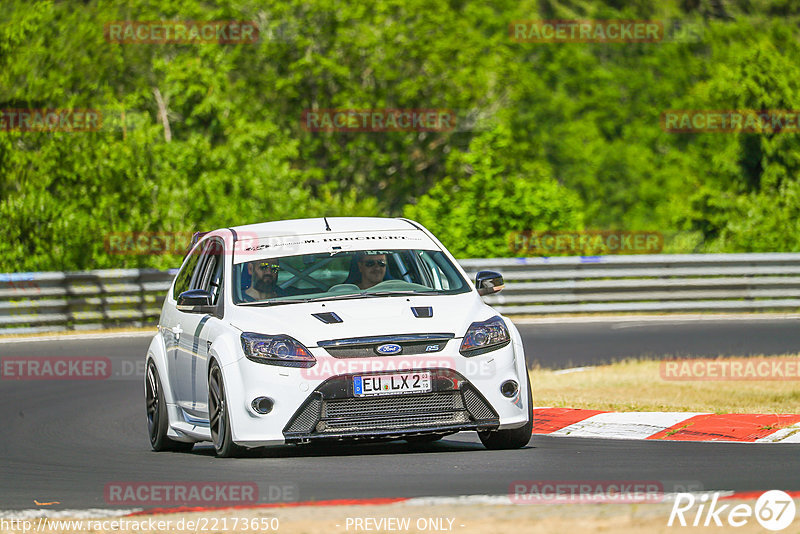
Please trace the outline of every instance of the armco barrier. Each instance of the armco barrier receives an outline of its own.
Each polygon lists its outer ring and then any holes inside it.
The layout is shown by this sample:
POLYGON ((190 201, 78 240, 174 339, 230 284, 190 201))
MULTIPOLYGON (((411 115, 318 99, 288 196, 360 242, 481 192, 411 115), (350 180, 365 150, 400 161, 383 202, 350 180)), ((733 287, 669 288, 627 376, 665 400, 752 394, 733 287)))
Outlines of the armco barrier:
POLYGON ((622 256, 476 259, 461 260, 461 264, 471 276, 479 270, 488 268, 503 273, 507 287, 502 293, 484 299, 504 314, 543 314, 605 312, 741 311, 800 309, 800 253, 761 253, 757 254, 637 255, 622 256))
MULTIPOLYGON (((646 312, 791 310, 800 309, 800 253, 758 254, 650 255, 575 257, 478 259, 459 260, 471 277, 480 270, 496 270, 505 276, 506 288, 502 293, 484 299, 504 314, 563 314, 587 312, 646 312)), ((0 333, 25 333, 71 329, 95 329, 111 327, 156 325, 163 299, 176 271, 123 269, 64 273, 56 272, 0 274, 0 333)))
POLYGON ((0 334, 45 332, 72 329, 98 329, 123 326, 144 326, 156 324, 164 297, 177 270, 164 271, 132 269, 74 272, 48 272, 0 274, 0 334))

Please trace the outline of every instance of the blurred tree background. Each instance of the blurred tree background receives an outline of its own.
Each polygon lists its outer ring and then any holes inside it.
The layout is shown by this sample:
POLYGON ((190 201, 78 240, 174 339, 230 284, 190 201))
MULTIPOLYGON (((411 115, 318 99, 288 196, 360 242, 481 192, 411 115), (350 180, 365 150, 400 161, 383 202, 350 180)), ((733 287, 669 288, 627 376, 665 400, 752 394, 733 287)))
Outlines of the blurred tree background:
POLYGON ((510 257, 509 231, 596 229, 655 230, 665 234, 665 252, 800 251, 800 147, 797 134, 666 133, 659 124, 660 112, 670 109, 800 109, 800 3, 787 0, 500 0, 489 3, 471 0, 280 1, 133 0, 129 2, 5 0, 0 25, 0 108, 90 108, 103 110, 104 128, 90 133, 0 131, 0 272, 122 267, 174 267, 181 257, 109 254, 103 243, 111 232, 188 232, 278 219, 344 215, 409 216, 428 226, 459 257, 510 257), (303 109, 448 108, 472 119, 447 132, 309 132, 300 127, 303 109), (665 21, 667 39, 656 43, 519 43, 509 38, 509 22, 530 19, 640 19, 665 21), (102 31, 107 21, 253 20, 261 30, 257 44, 120 44, 107 42, 102 31), (168 137, 158 110, 161 98, 171 132, 168 137))

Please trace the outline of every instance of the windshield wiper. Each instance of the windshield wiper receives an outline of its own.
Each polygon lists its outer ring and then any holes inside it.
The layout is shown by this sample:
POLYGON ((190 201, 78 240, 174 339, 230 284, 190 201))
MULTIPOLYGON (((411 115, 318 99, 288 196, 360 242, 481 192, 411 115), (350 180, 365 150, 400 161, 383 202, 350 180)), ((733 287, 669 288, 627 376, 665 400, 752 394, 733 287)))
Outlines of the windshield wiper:
POLYGON ((296 300, 294 299, 284 300, 268 299, 270 300, 251 302, 241 302, 236 305, 243 306, 249 306, 254 307, 274 305, 285 304, 300 302, 304 302, 304 300, 296 300))
POLYGON ((358 298, 365 296, 365 293, 349 293, 342 295, 335 295, 319 297, 314 298, 310 299, 305 299, 304 302, 313 302, 331 300, 342 300, 358 298))
POLYGON ((242 306, 264 306, 285 304, 314 302, 336 300, 345 300, 366 297, 408 296, 440 294, 437 290, 419 291, 397 291, 360 292, 358 293, 351 293, 340 295, 334 295, 311 298, 283 299, 272 299, 264 301, 239 303, 242 306))
POLYGON ((403 290, 385 291, 381 291, 365 293, 365 295, 370 296, 382 297, 385 296, 405 296, 428 295, 439 294, 439 291, 430 289, 432 290, 421 290, 415 291, 411 290, 401 291, 403 290))

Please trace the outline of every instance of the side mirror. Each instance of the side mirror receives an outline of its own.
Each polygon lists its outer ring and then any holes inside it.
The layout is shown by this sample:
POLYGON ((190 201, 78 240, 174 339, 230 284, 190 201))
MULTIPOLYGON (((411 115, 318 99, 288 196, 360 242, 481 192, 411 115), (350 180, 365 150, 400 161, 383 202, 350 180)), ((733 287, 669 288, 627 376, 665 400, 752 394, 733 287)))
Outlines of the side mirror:
POLYGON ((504 280, 502 275, 493 271, 481 271, 476 274, 475 285, 480 296, 495 294, 504 288, 504 280))
POLYGON ((182 292, 177 299, 177 309, 180 311, 198 313, 212 313, 215 307, 212 304, 213 297, 209 291, 198 289, 182 292))

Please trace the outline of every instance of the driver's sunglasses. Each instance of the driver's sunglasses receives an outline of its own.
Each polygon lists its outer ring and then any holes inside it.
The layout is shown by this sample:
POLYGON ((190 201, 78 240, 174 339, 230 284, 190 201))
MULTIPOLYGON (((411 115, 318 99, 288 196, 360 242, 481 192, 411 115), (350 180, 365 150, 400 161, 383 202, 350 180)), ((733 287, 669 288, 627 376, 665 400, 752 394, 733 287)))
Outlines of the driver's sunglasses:
POLYGON ((381 267, 385 267, 386 265, 386 261, 382 260, 364 260, 364 265, 369 268, 370 267, 374 267, 376 264, 381 267))
POLYGON ((279 271, 280 269, 279 265, 275 264, 265 263, 260 263, 262 264, 258 264, 258 267, 263 270, 269 270, 275 273, 279 271))

